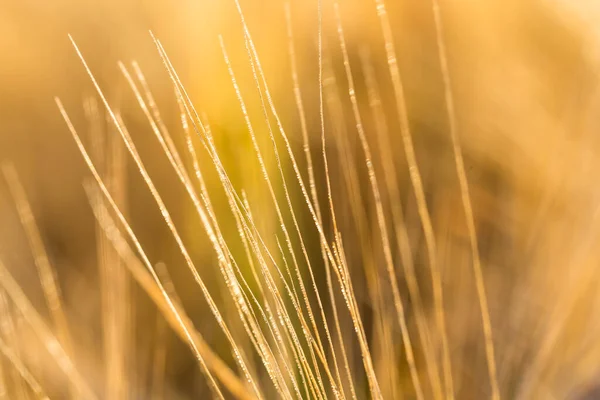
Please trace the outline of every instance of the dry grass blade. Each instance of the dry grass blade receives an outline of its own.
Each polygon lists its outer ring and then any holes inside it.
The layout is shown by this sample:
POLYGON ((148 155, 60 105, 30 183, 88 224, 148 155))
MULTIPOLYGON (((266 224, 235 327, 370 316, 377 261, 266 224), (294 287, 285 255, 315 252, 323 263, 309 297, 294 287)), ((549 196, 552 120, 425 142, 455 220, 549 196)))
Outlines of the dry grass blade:
MULTIPOLYGON (((251 399, 244 385, 229 368, 210 348, 199 332, 194 328, 193 324, 178 301, 170 296, 167 289, 160 280, 157 274, 149 263, 145 265, 147 258, 135 237, 132 238, 144 261, 144 264, 139 260, 125 239, 121 234, 109 214, 107 209, 98 198, 99 194, 94 194, 92 187, 86 186, 94 214, 105 234, 117 251, 135 280, 149 296, 175 333, 184 341, 188 343, 203 367, 208 377, 209 382, 213 381, 212 372, 216 375, 228 390, 238 399, 251 399)), ((126 224, 126 230, 129 231, 130 227, 126 224)), ((215 382, 215 391, 218 389, 215 382)))
MULTIPOLYGON (((375 377, 363 327, 362 326, 362 321, 358 315, 358 310, 352 287, 349 280, 341 277, 350 275, 343 271, 345 267, 337 264, 335 260, 324 235, 323 229, 318 219, 307 191, 289 142, 288 138, 283 128, 269 92, 267 84, 252 40, 244 19, 243 13, 238 1, 236 1, 236 6, 242 22, 245 34, 251 49, 264 87, 266 96, 272 113, 276 120, 281 136, 285 143, 295 174, 312 217, 321 238, 321 241, 326 251, 328 259, 334 264, 339 266, 340 270, 334 268, 342 286, 342 291, 354 323, 356 327, 356 331, 359 337, 363 359, 369 380, 371 392, 377 393, 376 397, 380 397, 380 391, 377 383, 375 377)), ((321 22, 319 22, 319 52, 321 53, 321 22)), ((328 181, 328 190, 330 201, 331 209, 333 209, 330 186, 328 181)), ((324 147, 324 132, 323 115, 322 118, 322 139, 324 147)), ((319 21, 321 21, 321 3, 319 1, 319 21)), ((325 165, 326 176, 329 174, 327 165, 325 165)), ((322 77, 320 71, 320 86, 322 86, 322 77)), ((321 55, 318 61, 321 66, 321 55)), ((336 237, 341 236, 336 233, 336 237)), ((336 224, 334 216, 334 225, 336 224)), ((335 229, 337 233, 337 226, 335 229)))
MULTIPOLYGON (((11 194, 16 205, 20 220, 25 230, 30 247, 32 251, 40 280, 43 293, 55 327, 59 339, 67 354, 72 355, 72 351, 73 347, 60 289, 54 268, 51 264, 44 245, 32 211, 26 196, 25 191, 12 164, 5 164, 1 167, 3 173, 11 194)), ((74 391, 71 396, 75 397, 74 391)))
MULTIPOLYGON (((216 395, 222 396, 220 390, 206 366, 205 362, 194 341, 191 336, 190 330, 186 329, 185 325, 180 314, 176 312, 175 306, 164 290, 150 262, 143 251, 141 245, 122 214, 94 166, 89 155, 85 149, 60 100, 56 98, 56 102, 60 112, 82 155, 89 169, 101 190, 102 194, 106 198, 114 212, 116 213, 131 239, 134 243, 143 260, 146 267, 151 273, 153 278, 160 288, 160 292, 163 294, 169 308, 173 313, 178 322, 182 327, 187 340, 198 360, 203 371, 207 377, 210 384, 216 395)), ((243 389, 241 393, 246 393, 243 389)))
POLYGON ((442 395, 437 363, 432 347, 429 329, 427 323, 420 289, 417 281, 413 256, 406 225, 403 217, 402 202, 398 185, 398 178, 391 150, 390 133, 386 123, 378 86, 369 55, 365 49, 361 53, 362 68, 364 73, 368 91, 369 105, 375 120, 378 151, 381 160, 387 195, 389 200, 396 240, 396 245, 399 250, 409 293, 415 315, 421 346, 425 355, 429 379, 433 389, 433 396, 437 399, 441 399, 442 395))
POLYGON ((78 393, 78 397, 86 399, 96 399, 96 396, 79 372, 73 363, 70 357, 65 351, 51 331, 46 325, 42 318, 30 303, 18 284, 13 278, 0 260, 0 284, 4 289, 13 302, 16 307, 39 338, 46 349, 56 362, 58 366, 74 386, 78 393))
MULTIPOLYGON (((12 311, 3 289, 0 289, 0 317, 2 322, 0 325, 0 331, 6 343, 17 358, 21 359, 22 355, 20 345, 20 339, 17 333, 12 311)), ((25 398, 27 389, 20 374, 14 369, 10 369, 10 379, 12 391, 17 398, 25 398)))
MULTIPOLYGON (((138 63, 133 61, 131 65, 137 78, 141 85, 144 94, 147 100, 148 107, 143 109, 148 118, 154 120, 170 152, 173 157, 175 162, 180 170, 184 171, 185 169, 183 162, 179 156, 171 136, 161 116, 157 105, 144 75, 138 63), (149 108, 152 114, 152 118, 147 113, 149 108)), ((121 68, 123 71, 124 67, 121 63, 121 68)), ((137 93, 136 96, 141 96, 137 93)))
MULTIPOLYGON (((323 305, 317 286, 313 270, 311 263, 291 200, 282 165, 271 125, 269 120, 268 113, 264 100, 263 91, 257 75, 257 67, 264 86, 264 92, 269 102, 271 109, 277 120, 279 130, 283 133, 283 128, 276 113, 260 63, 258 56, 252 42, 249 32, 245 29, 246 35, 246 48, 252 69, 255 83, 260 95, 261 105, 268 128, 270 138, 272 142, 278 169, 280 174, 286 200, 291 213, 293 223, 300 242, 301 249, 304 256, 321 317, 323 327, 327 338, 327 342, 333 358, 334 368, 336 375, 337 383, 335 383, 327 363, 325 363, 325 369, 332 383, 333 396, 345 398, 344 393, 339 391, 338 387, 342 387, 338 364, 335 355, 335 351, 323 305)), ((324 354, 324 348, 318 333, 318 329, 315 325, 315 319, 307 299, 306 290, 299 269, 296 267, 297 277, 306 305, 309 315, 316 337, 320 352, 324 354)), ((318 213, 317 216, 320 222, 320 216, 318 213)), ((316 193, 313 189, 310 193, 316 193)), ((319 357, 322 358, 320 353, 319 357)))
POLYGON ((171 296, 168 282, 163 283, 158 278, 158 274, 152 270, 150 274, 147 267, 137 257, 117 228, 104 205, 97 200, 97 195, 93 195, 93 189, 89 188, 88 192, 95 216, 107 237, 116 249, 134 278, 154 303, 173 331, 184 341, 188 342, 194 352, 198 351, 208 367, 230 392, 238 399, 249 399, 253 398, 247 391, 244 385, 239 379, 208 345, 202 336, 194 327, 193 323, 186 314, 179 301, 171 296))
MULTIPOLYGON (((364 206, 361 191, 361 185, 357 163, 354 157, 354 150, 350 140, 351 136, 345 122, 342 100, 338 92, 339 87, 332 68, 331 57, 326 57, 323 64, 324 74, 323 80, 325 101, 328 114, 332 122, 331 135, 338 153, 338 167, 342 172, 342 176, 346 192, 345 203, 349 204, 350 214, 357 240, 356 245, 360 248, 362 269, 366 277, 367 290, 375 313, 374 319, 380 322, 378 326, 385 326, 382 322, 383 300, 383 292, 380 287, 381 282, 379 269, 375 259, 377 255, 374 246, 374 241, 371 236, 369 224, 369 217, 364 206)), ((387 353, 391 359, 396 359, 394 345, 388 341, 380 344, 388 348, 387 353)), ((345 270, 344 274, 347 281, 351 281, 350 270, 345 270)), ((335 237, 341 236, 339 230, 335 237)), ((385 392, 380 388, 383 397, 385 392)), ((334 209, 333 203, 329 208, 334 209)), ((333 230, 338 231, 337 225, 333 230)), ((335 219, 335 213, 331 214, 335 219)), ((339 241, 337 245, 341 249, 339 241)), ((396 372, 389 370, 392 374, 396 372)), ((338 261, 341 265, 343 261, 338 261)))
MULTIPOLYGON (((0 351, 24 380, 29 386, 38 399, 49 400, 49 398, 44 391, 42 387, 35 377, 31 373, 28 368, 24 365, 22 361, 2 339, 0 339, 0 351)), ((0 394, 0 398, 7 398, 6 395, 5 388, 3 388, 3 393, 0 394)))
MULTIPOLYGON (((109 105, 92 73, 72 38, 70 37, 72 43, 80 59, 112 119, 137 167, 150 191, 157 205, 166 224, 175 240, 189 270, 198 284, 208 304, 211 311, 226 337, 231 345, 235 360, 238 365, 242 370, 247 379, 250 384, 255 385, 255 380, 250 376, 245 364, 244 357, 242 352, 237 345, 214 300, 204 282, 198 272, 184 243, 158 191, 152 181, 134 145, 128 132, 124 129, 124 125, 119 121, 109 105)), ((204 226, 207 231, 209 238, 217 253, 221 265, 225 261, 225 257, 213 232, 204 213, 200 208, 198 208, 204 226)), ((171 163, 175 163, 169 151, 165 151, 171 163)), ((234 290, 230 285, 235 283, 226 279, 230 290, 234 290)), ((179 170, 175 168, 180 179, 185 182, 181 175, 179 170)), ((254 387, 255 394, 260 397, 258 388, 254 387)), ((165 145, 163 140, 161 140, 161 145, 165 145)), ((185 185, 186 189, 190 189, 188 185, 185 185)), ((160 135, 158 139, 163 139, 160 135)))
MULTIPOLYGON (((290 3, 285 2, 285 11, 289 45, 288 44, 294 89, 295 101, 299 117, 305 156, 311 196, 318 222, 322 224, 322 216, 317 191, 312 157, 310 148, 306 118, 297 69, 296 51, 294 45, 294 37, 293 33, 290 3)), ((321 251, 326 273, 326 281, 334 322, 339 343, 340 351, 344 365, 348 383, 352 398, 356 400, 356 392, 354 386, 344 342, 341 330, 331 275, 331 265, 330 265, 322 243, 321 244, 321 251)), ((332 358, 336 364, 335 368, 340 387, 343 388, 342 382, 337 364, 337 359, 335 351, 332 351, 332 358)))
MULTIPOLYGON (((231 267, 233 266, 237 271, 237 264, 233 258, 220 232, 214 213, 211 209, 210 201, 206 192, 203 192, 203 201, 208 211, 213 226, 207 226, 207 230, 213 230, 220 245, 225 259, 223 263, 223 272, 226 282, 229 282, 230 288, 241 318, 250 318, 243 323, 248 335, 256 335, 261 344, 254 342, 266 365, 273 365, 272 355, 270 349, 266 354, 262 349, 268 349, 264 337, 257 324, 255 315, 248 314, 248 310, 252 310, 246 305, 248 302, 247 296, 239 289, 239 284, 231 267)), ((190 196, 196 207, 198 213, 203 220, 202 211, 199 207, 200 202, 194 190, 187 174, 183 169, 178 167, 176 162, 172 165, 177 171, 190 196)), ((125 70, 123 70, 140 103, 141 109, 147 110, 135 86, 129 77, 125 70)), ((281 373, 275 368, 273 377, 276 381, 281 378, 281 373)), ((150 116, 146 113, 155 133, 159 135, 158 131, 150 116)), ((163 149, 167 154, 173 150, 163 146, 163 149)), ((198 169, 196 175, 200 177, 198 169)), ((194 167, 197 168, 197 162, 194 167)), ((243 275, 239 274, 243 279, 243 275)))
POLYGON ((159 400, 164 398, 166 365, 167 347, 166 340, 167 342, 167 332, 165 320, 163 316, 159 314, 156 321, 156 340, 157 344, 154 353, 152 367, 152 373, 153 379, 152 390, 153 400, 159 400))
MULTIPOLYGON (((262 271, 268 285, 268 290, 275 295, 276 302, 279 318, 282 318, 293 340, 301 360, 301 368, 305 368, 310 378, 311 390, 315 389, 313 383, 314 378, 312 369, 306 368, 304 351, 300 346, 295 330, 290 323, 290 319, 280 302, 279 292, 271 277, 260 249, 262 247, 268 258, 279 274, 282 274, 253 223, 248 209, 234 191, 216 151, 209 131, 202 123, 193 107, 186 92, 160 43, 155 39, 156 44, 178 93, 186 112, 193 124, 195 130, 212 159, 224 188, 229 197, 230 205, 234 214, 239 213, 240 219, 245 227, 243 235, 247 235, 249 240, 262 268, 262 271), (249 218, 249 228, 245 225, 244 218, 249 218), (237 204, 242 205, 243 213, 237 208, 237 204)), ((295 304, 295 308, 302 324, 306 328, 302 330, 309 344, 314 344, 308 328, 303 318, 301 309, 295 304)), ((290 293, 286 283, 286 290, 290 293)))
POLYGON ((402 334, 406 356, 417 398, 422 399, 423 393, 417 369, 415 364, 415 360, 411 342, 405 317, 404 307, 401 300, 398 285, 398 280, 393 262, 381 196, 377 179, 373 165, 370 147, 367 141, 358 106, 353 79, 341 20, 338 1, 334 2, 334 8, 339 39, 342 52, 349 90, 349 95, 359 137, 364 154, 372 191, 375 201, 378 225, 380 230, 380 237, 382 242, 386 267, 392 290, 395 307, 402 334))
MULTIPOLYGON (((235 91, 243 113, 244 117, 261 170, 264 179, 266 183, 279 221, 285 238, 289 253, 291 255, 295 270, 297 274, 297 280, 300 286, 306 310, 314 332, 316 343, 318 347, 317 352, 322 351, 322 347, 311 306, 307 294, 300 272, 299 264, 296 258, 290 235, 284 221, 283 215, 278 201, 261 151, 244 101, 227 54, 222 38, 220 37, 221 47, 235 91)), ((322 396, 325 395, 324 383, 320 375, 319 369, 316 365, 316 359, 311 346, 309 350, 315 366, 315 371, 318 383, 322 391, 322 396)), ((275 144, 274 145, 279 170, 281 173, 281 167, 275 144)), ((331 380, 332 386, 337 397, 339 395, 333 380, 331 380)), ((286 193, 286 199, 289 202, 285 181, 282 182, 286 193)), ((326 372, 330 375, 328 367, 325 363, 326 372)), ((294 226, 298 227, 296 221, 294 226)), ((270 138, 273 140, 272 133, 270 138)), ((290 208, 293 216, 293 210, 290 208)), ((296 220, 294 215, 292 219, 296 220)))
MULTIPOLYGON (((236 206, 234 205, 235 201, 239 201, 236 194, 231 190, 231 184, 229 183, 222 166, 214 149, 214 146, 207 131, 200 121, 198 119, 198 122, 203 131, 204 135, 206 135, 206 139, 202 140, 203 144, 209 146, 209 153, 211 156, 219 174, 221 180, 227 193, 229 193, 234 196, 237 200, 230 199, 230 204, 234 213, 239 212, 235 210, 236 206)), ((176 75, 165 54, 159 43, 157 44, 169 71, 175 83, 179 85, 179 87, 184 94, 185 91, 176 77, 176 75)), ((289 324, 289 317, 286 317, 284 313, 283 317, 286 324, 290 329, 289 334, 290 332, 294 338, 295 333, 293 328, 289 324)), ((308 344, 309 343, 314 345, 313 339, 311 337, 308 330, 303 329, 304 334, 307 335, 308 344)), ((192 118, 191 114, 186 103, 184 101, 184 105, 188 114, 192 118)), ((266 247, 264 247, 264 242, 260 239, 259 239, 260 243, 264 248, 268 255, 269 254, 269 253, 266 247)), ((317 347, 317 354, 319 358, 323 360, 322 356, 317 347)), ((274 286, 271 286, 269 290, 275 290, 274 293, 278 293, 274 286)), ((299 308, 297 308, 299 316, 303 315, 299 308)), ((312 376, 313 371, 307 370, 308 374, 312 376)), ((271 279, 267 273, 267 282, 271 279)), ((302 355, 302 350, 298 347, 297 349, 300 350, 299 354, 302 355)), ((245 210, 246 216, 249 216, 247 210, 245 210)), ((289 294, 289 289, 286 284, 286 288, 289 294)), ((256 254, 259 255, 261 251, 257 251, 256 254)), ((254 243, 253 246, 257 246, 257 243, 254 243)), ((294 339, 294 342, 297 343, 297 339, 294 339)), ((304 361, 302 361, 302 365, 304 366, 304 361)), ((255 227, 251 228, 255 231, 255 227)), ((273 262, 273 265, 277 266, 275 265, 277 264, 273 262)), ((272 257, 269 255, 272 262, 272 257)), ((303 318, 301 321, 304 324, 303 318)), ((301 356, 302 360, 305 359, 301 356)), ((314 361, 314 355, 313 357, 313 363, 314 361)), ((261 236, 256 236, 259 238, 261 236)), ((276 268, 278 272, 280 271, 276 268)))
MULTIPOLYGON (((200 122, 205 130, 207 140, 202 142, 208 145, 207 148, 219 172, 219 176, 225 190, 232 213, 234 217, 239 236, 242 242, 248 263, 256 284, 264 302, 264 307, 254 295, 236 262, 234 265, 237 273, 268 327, 274 339, 278 351, 284 359, 282 363, 288 374, 290 381, 299 397, 301 397, 296 380, 286 360, 288 356, 278 325, 272 322, 274 318, 264 289, 255 265, 249 242, 252 235, 248 230, 243 213, 237 206, 236 197, 220 163, 208 124, 200 122)), ((182 97, 177 96, 188 150, 192 159, 193 167, 201 189, 201 195, 209 213, 214 227, 218 226, 215 214, 214 214, 206 186, 200 168, 188 124, 182 97)), ((242 191, 243 203, 246 213, 251 221, 250 207, 247 201, 244 190, 242 191)), ((296 365, 300 365, 296 348, 292 347, 296 365)), ((301 377, 306 387, 304 371, 300 368, 301 377)), ((227 247, 221 235, 222 246, 227 247)), ((250 336, 250 341, 254 342, 254 338, 250 336)))
MULTIPOLYGON (((102 307, 104 349, 105 359, 105 386, 104 396, 115 399, 126 399, 128 395, 128 375, 132 366, 129 362, 132 358, 131 326, 132 306, 128 274, 119 257, 99 226, 96 226, 97 233, 96 240, 102 307)), ((115 132, 109 128, 105 128, 103 122, 109 117, 100 112, 97 100, 91 96, 84 104, 86 115, 90 125, 89 132, 92 153, 95 161, 116 201, 120 208, 126 212, 127 208, 127 193, 126 168, 124 148, 115 132)))
POLYGON ((404 146, 405 155, 409 166, 409 173, 417 203, 418 211, 424 233, 432 279, 433 292, 437 324, 442 344, 442 365, 446 398, 453 399, 454 395, 449 346, 446 330, 442 283, 438 263, 437 247, 430 215, 427 205, 422 181, 412 140, 403 86, 398 66, 393 36, 384 0, 376 0, 377 12, 379 16, 385 43, 386 55, 394 93, 396 101, 396 110, 399 118, 401 135, 404 146))
MULTIPOLYGON (((220 232, 215 220, 210 221, 212 213, 203 209, 187 173, 177 161, 178 159, 166 143, 154 120, 149 113, 146 105, 138 89, 123 64, 120 64, 121 69, 134 93, 152 128, 184 187, 193 202, 197 212, 212 242, 218 257, 222 273, 233 299, 248 335, 254 334, 265 344, 264 338, 254 318, 248 314, 249 308, 247 304, 247 300, 240 289, 239 283, 232 268, 235 263, 230 254, 220 232)), ((243 360, 239 346, 235 345, 230 333, 225 332, 230 338, 236 358, 240 358, 238 362, 246 375, 249 382, 254 382, 243 360)), ((271 351, 264 352, 260 349, 268 349, 268 345, 256 348, 262 356, 266 366, 274 366, 271 351)), ((277 388, 286 387, 277 383, 281 378, 281 373, 277 367, 274 369, 267 367, 277 388)), ((187 260, 186 249, 180 246, 187 260)), ((176 232, 172 227, 171 232, 176 236, 176 232)), ((258 395, 258 388, 255 387, 255 391, 258 395)), ((197 282, 200 277, 195 275, 197 282)), ((205 206, 210 205, 205 202, 205 206)))
POLYGON ((486 353, 491 389, 492 399, 499 400, 500 395, 497 378, 496 364, 492 331, 479 252, 478 242, 470 196, 460 142, 457 130, 457 124, 446 51, 446 44, 444 39, 441 13, 438 1, 432 0, 438 48, 444 88, 444 94, 450 133, 454 154, 456 168, 460 186, 461 198, 465 214, 472 255, 472 260, 475 280, 482 318, 486 353))
MULTIPOLYGON (((17 358, 21 359, 22 357, 19 338, 17 334, 15 323, 8 300, 5 293, 4 289, 0 289, 0 317, 2 321, 0 325, 0 332, 1 332, 5 342, 10 348, 13 353, 17 358)), ((10 372, 10 376, 11 388, 17 398, 25 398, 27 388, 26 388, 22 378, 18 371, 13 368, 10 372)))
MULTIPOLYGON (((573 280, 565 283, 556 297, 555 306, 551 311, 549 318, 552 324, 542 335, 524 379, 524 384, 520 387, 516 399, 523 400, 542 395, 546 387, 543 381, 543 375, 545 370, 552 365, 551 358, 561 336, 568 329, 569 318, 573 316, 577 307, 586 298, 582 295, 591 290, 596 290, 598 283, 597 269, 595 264, 592 264, 583 271, 579 270, 573 280)), ((600 234, 600 206, 596 206, 593 214, 590 219, 590 231, 584 240, 578 244, 575 251, 565 269, 574 271, 578 265, 585 264, 585 261, 594 250, 600 234)))

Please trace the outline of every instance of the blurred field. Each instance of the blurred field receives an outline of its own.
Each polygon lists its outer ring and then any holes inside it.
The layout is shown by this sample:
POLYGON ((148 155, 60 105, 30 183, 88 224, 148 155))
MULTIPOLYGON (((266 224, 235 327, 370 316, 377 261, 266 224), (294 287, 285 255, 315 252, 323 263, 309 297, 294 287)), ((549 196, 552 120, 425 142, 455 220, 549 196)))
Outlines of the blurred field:
POLYGON ((389 1, 383 9, 375 0, 322 1, 322 58, 320 63, 319 2, 239 1, 248 35, 234 1, 72 1, 36 2, 25 0, 0 4, 0 158, 4 172, 0 192, 0 398, 48 398, 166 399, 223 398, 592 399, 600 383, 598 246, 600 89, 600 7, 593 2, 440 0, 435 2, 389 1), (147 254, 151 270, 93 178, 54 99, 58 97, 108 189, 147 254), (186 247, 182 252, 121 137, 125 126, 186 247), (147 118, 119 65, 120 61, 141 88, 138 65, 161 113, 147 118), (123 118, 118 130, 67 35, 71 35, 114 112, 123 118), (161 43, 192 102, 180 98, 150 31, 161 43), (206 370, 183 332, 193 326, 206 343, 206 370), (196 269, 222 316, 222 327, 191 271, 196 269), (399 103, 391 53, 396 57, 406 108, 399 103), (174 144, 165 151, 153 131, 153 122, 162 138, 169 132, 174 144), (233 72, 248 114, 246 120, 229 72, 233 72), (185 310, 190 324, 178 320, 172 310, 185 310), (167 155, 177 152, 183 160, 173 168, 167 155), (196 158, 190 152, 185 132, 190 133, 196 158), (439 4, 441 23, 435 19, 434 4, 439 4), (120 234, 109 235, 113 219, 120 234), (197 180, 196 159, 205 185, 197 180), (414 144, 414 161, 405 140, 414 144), (392 34, 386 38, 386 18, 392 34))

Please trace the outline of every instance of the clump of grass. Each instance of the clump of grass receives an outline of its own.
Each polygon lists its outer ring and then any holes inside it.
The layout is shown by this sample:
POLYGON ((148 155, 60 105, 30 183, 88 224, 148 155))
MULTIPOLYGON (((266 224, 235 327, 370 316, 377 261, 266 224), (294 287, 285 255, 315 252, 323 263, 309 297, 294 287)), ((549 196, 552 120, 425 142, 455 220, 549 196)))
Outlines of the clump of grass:
MULTIPOLYGON (((14 166, 4 165, 4 175, 33 254, 51 324, 38 312, 6 266, 0 262, 0 354, 0 396, 7 398, 127 398, 140 397, 169 398, 178 388, 168 366, 170 331, 188 347, 204 380, 194 396, 247 399, 349 399, 560 398, 573 395, 597 374, 598 349, 593 338, 600 325, 593 315, 598 299, 594 248, 597 232, 597 205, 577 206, 598 195, 582 185, 561 196, 561 182, 542 181, 540 199, 529 199, 530 183, 521 158, 506 163, 474 149, 472 127, 461 115, 445 25, 447 5, 432 0, 430 14, 441 112, 430 113, 438 120, 433 140, 442 148, 440 160, 422 151, 422 134, 411 114, 410 96, 386 2, 374 1, 383 46, 378 52, 363 46, 355 59, 348 39, 342 4, 317 2, 317 50, 315 60, 301 60, 317 69, 316 83, 301 80, 291 4, 284 5, 292 92, 281 111, 239 1, 234 0, 256 102, 243 91, 224 36, 217 37, 253 156, 240 161, 242 167, 258 171, 258 180, 238 182, 207 116, 197 110, 159 38, 149 34, 172 85, 180 125, 167 124, 138 62, 117 64, 137 104, 177 179, 213 257, 210 261, 196 258, 190 241, 150 172, 151 158, 144 158, 117 107, 112 106, 74 38, 68 36, 97 93, 85 105, 93 145, 88 146, 59 97, 54 101, 92 177, 83 185, 97 225, 97 257, 104 357, 94 377, 78 369, 79 355, 57 274, 14 166), (183 261, 172 265, 154 258, 135 228, 128 201, 129 172, 140 175, 183 261), (60 367, 61 383, 53 385, 35 375, 39 368, 25 351, 19 329, 30 329, 49 356, 40 363, 60 367), (178 293, 174 272, 193 278, 194 292, 209 319, 195 316, 189 301, 178 293), (131 368, 135 355, 134 330, 153 337, 148 365, 131 368), (133 288, 139 288, 157 311, 157 318, 142 326, 135 326, 138 301, 133 288), (507 195, 508 201, 491 200, 492 215, 513 206, 525 215, 508 221, 485 214, 485 196, 507 195), (488 189, 473 169, 500 175, 498 188, 488 189), (334 27, 334 39, 329 41, 324 30, 324 15, 334 27), (557 250, 568 232, 579 239, 557 250), (291 128, 283 114, 296 114, 291 128), (315 98, 318 106, 307 107, 307 98, 315 98), (547 290, 558 291, 554 298, 543 297, 547 290), (543 205, 533 213, 529 202, 543 205), (445 178, 434 176, 443 168, 445 178)), ((583 135, 569 150, 572 161, 594 140, 583 135)), ((591 176, 597 165, 592 156, 570 170, 591 176)), ((553 121, 541 111, 530 119, 553 121)))

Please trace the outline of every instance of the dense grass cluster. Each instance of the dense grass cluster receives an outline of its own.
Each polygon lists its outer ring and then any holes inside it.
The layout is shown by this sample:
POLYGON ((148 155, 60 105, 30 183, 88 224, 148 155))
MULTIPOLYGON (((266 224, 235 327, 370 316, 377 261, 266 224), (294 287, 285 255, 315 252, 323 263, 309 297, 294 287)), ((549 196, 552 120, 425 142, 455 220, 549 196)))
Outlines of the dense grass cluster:
MULTIPOLYGON (((79 48, 76 37, 68 37, 96 92, 83 103, 87 126, 79 126, 57 96, 56 106, 88 170, 83 186, 95 220, 97 270, 95 319, 100 320, 99 351, 82 348, 72 329, 85 319, 69 311, 63 296, 65 280, 49 251, 15 168, 8 162, 3 165, 4 180, 30 247, 47 310, 37 310, 27 293, 33 285, 19 283, 11 266, 0 263, 0 398, 73 398, 402 399, 537 399, 578 397, 597 378, 600 355, 597 337, 600 330, 596 241, 598 233, 596 116, 600 105, 594 72, 587 75, 573 105, 563 99, 572 89, 564 78, 574 71, 559 64, 538 68, 518 54, 516 62, 506 60, 523 50, 507 37, 481 34, 482 49, 495 43, 514 77, 489 67, 457 71, 445 22, 453 3, 434 0, 427 7, 429 43, 423 53, 430 63, 402 60, 397 31, 383 0, 368 5, 376 14, 381 46, 349 41, 343 3, 318 1, 313 58, 302 59, 294 29, 294 8, 289 3, 282 8, 287 40, 287 61, 284 71, 292 85, 283 94, 271 86, 240 1, 232 0, 239 20, 251 93, 238 80, 240 67, 223 35, 217 38, 233 96, 237 130, 230 138, 222 123, 198 109, 160 39, 149 33, 173 90, 169 96, 156 98, 138 62, 118 63, 131 103, 145 124, 129 124, 126 110, 111 104, 85 55, 94 49, 79 48), (130 202, 134 179, 166 226, 176 262, 163 262, 135 227, 136 206, 130 202), (152 173, 153 161, 166 158, 173 183, 184 197, 175 209, 152 173), (160 151, 149 156, 139 149, 134 129, 153 135, 160 151), (164 116, 157 104, 176 104, 176 117, 164 116), (418 76, 422 67, 422 82, 407 82, 405 75, 418 76), (177 360, 194 360, 183 367, 177 360)), ((576 57, 574 64, 586 71, 591 60, 576 57)))

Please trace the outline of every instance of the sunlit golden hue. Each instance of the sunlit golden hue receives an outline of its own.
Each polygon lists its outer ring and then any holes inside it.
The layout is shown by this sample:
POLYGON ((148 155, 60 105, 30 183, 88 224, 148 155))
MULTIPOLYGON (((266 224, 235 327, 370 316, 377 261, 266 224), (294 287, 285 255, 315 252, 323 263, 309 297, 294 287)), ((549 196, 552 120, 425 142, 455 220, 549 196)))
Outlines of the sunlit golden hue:
POLYGON ((0 5, 0 163, 0 399, 372 399, 594 399, 600 392, 600 273, 598 267, 600 144, 600 7, 586 1, 496 0, 432 0, 420 2, 375 0, 82 1, 62 0, 51 2, 6 2, 0 5))

